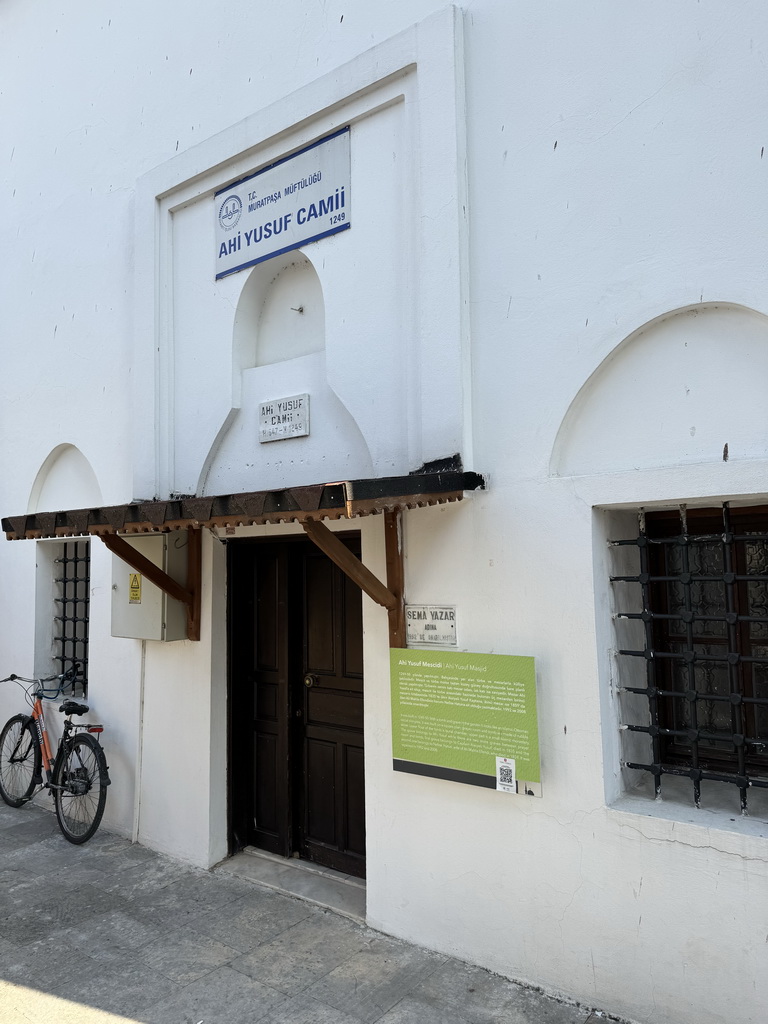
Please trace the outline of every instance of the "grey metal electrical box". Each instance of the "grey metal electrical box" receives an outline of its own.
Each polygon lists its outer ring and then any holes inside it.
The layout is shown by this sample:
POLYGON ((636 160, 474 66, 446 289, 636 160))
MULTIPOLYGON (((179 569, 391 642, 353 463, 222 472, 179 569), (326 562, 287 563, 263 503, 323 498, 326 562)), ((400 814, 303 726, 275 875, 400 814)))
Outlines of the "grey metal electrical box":
MULTIPOLYGON (((151 640, 171 641, 187 639, 187 625, 186 608, 182 603, 170 597, 117 556, 113 555, 112 610, 112 636, 151 640)), ((122 538, 184 587, 187 581, 187 531, 171 534, 159 534, 122 538)))

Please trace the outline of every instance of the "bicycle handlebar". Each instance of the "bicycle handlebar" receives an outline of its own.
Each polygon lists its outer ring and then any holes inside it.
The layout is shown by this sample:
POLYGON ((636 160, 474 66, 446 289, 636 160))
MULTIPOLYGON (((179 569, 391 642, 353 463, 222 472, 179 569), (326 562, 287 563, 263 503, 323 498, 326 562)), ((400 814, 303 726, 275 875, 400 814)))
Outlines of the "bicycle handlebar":
POLYGON ((69 683, 73 683, 81 673, 81 663, 77 663, 65 672, 47 677, 25 677, 12 673, 4 679, 0 679, 0 683, 10 681, 37 684, 37 692, 45 699, 55 699, 60 696, 65 686, 69 683), (58 686, 54 689, 46 690, 44 684, 58 680, 58 686))

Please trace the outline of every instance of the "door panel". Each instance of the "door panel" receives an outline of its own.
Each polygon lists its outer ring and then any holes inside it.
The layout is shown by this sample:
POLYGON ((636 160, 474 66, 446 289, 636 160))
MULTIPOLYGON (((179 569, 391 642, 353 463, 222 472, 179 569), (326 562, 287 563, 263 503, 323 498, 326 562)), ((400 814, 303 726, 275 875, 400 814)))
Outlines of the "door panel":
POLYGON ((358 694, 347 694, 321 689, 319 685, 315 685, 308 694, 307 717, 308 724, 320 724, 324 722, 332 722, 338 726, 354 729, 362 730, 363 724, 363 712, 362 703, 358 694))
POLYGON ((360 588, 344 575, 343 580, 343 593, 345 626, 344 635, 344 670, 347 678, 357 677, 362 683, 363 673, 363 642, 362 605, 360 588))
POLYGON ((306 651, 305 660, 309 670, 318 673, 333 675, 335 671, 335 634, 337 627, 333 584, 336 567, 329 559, 321 555, 317 557, 308 554, 305 563, 304 581, 305 587, 305 635, 306 651))
POLYGON ((363 748, 347 745, 344 750, 348 808, 346 845, 348 849, 361 857, 365 857, 365 804, 363 758, 363 748))
POLYGON ((277 837, 280 830, 279 801, 277 790, 277 774, 275 768, 277 760, 277 745, 275 736, 263 732, 258 734, 255 746, 254 771, 254 778, 259 780, 259 784, 255 787, 255 807, 254 816, 265 836, 265 841, 269 836, 268 848, 278 847, 277 837))
POLYGON ((306 548, 304 555, 304 678, 313 684, 304 687, 302 712, 304 723, 304 814, 298 824, 298 848, 302 856, 334 868, 356 874, 364 873, 364 844, 355 849, 350 847, 350 819, 357 814, 356 830, 364 835, 364 803, 360 800, 364 791, 363 760, 361 755, 348 762, 348 747, 356 748, 363 754, 362 606, 361 592, 330 560, 315 548, 306 548), (352 765, 358 778, 350 778, 352 765))
POLYGON ((306 774, 316 782, 306 793, 306 828, 304 840, 333 845, 336 841, 337 829, 334 780, 336 775, 336 743, 309 736, 306 741, 306 774))
POLYGON ((243 763, 249 764, 247 784, 232 786, 233 828, 246 834, 240 845, 250 844, 286 856, 294 854, 349 873, 365 875, 365 824, 363 730, 362 592, 308 540, 280 542, 239 541, 230 543, 232 679, 233 706, 241 707, 247 724, 232 721, 233 775, 243 763))
POLYGON ((280 855, 289 853, 290 791, 288 768, 289 761, 288 722, 288 691, 291 653, 285 628, 282 598, 287 585, 288 565, 284 553, 273 545, 260 550, 258 558, 248 560, 254 591, 254 621, 250 624, 255 643, 252 649, 252 671, 244 673, 246 678, 250 677, 253 690, 253 729, 250 739, 253 749, 253 777, 250 784, 253 828, 250 841, 261 848, 280 855))

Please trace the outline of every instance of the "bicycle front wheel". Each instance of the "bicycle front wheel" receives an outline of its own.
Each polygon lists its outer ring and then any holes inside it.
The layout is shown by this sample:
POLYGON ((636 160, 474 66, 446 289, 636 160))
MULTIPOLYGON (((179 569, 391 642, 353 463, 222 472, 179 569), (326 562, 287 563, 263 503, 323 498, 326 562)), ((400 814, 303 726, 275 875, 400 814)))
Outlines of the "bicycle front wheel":
POLYGON ((29 799, 41 778, 41 754, 38 740, 32 720, 26 715, 16 715, 7 722, 0 733, 0 795, 5 803, 13 807, 19 807, 29 799))
POLYGON ((97 741, 87 733, 80 733, 69 739, 56 765, 53 782, 54 803, 59 826, 65 838, 71 843, 82 844, 92 837, 99 825, 104 811, 108 781, 108 771, 103 750, 97 741))

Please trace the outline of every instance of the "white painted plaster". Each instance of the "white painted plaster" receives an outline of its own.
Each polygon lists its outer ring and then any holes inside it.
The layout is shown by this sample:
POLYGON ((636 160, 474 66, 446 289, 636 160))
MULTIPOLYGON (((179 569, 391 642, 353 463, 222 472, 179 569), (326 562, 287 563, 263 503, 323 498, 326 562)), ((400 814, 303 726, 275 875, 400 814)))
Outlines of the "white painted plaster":
POLYGON ((212 194, 226 182, 258 169, 341 127, 351 125, 353 203, 365 213, 350 231, 315 242, 311 255, 323 288, 328 383, 360 428, 377 474, 400 473, 459 450, 463 439, 465 348, 465 259, 459 243, 465 229, 463 137, 457 54, 460 50, 461 24, 450 10, 366 53, 306 89, 301 89, 141 177, 136 246, 149 263, 157 259, 159 279, 140 271, 137 277, 137 319, 158 341, 157 349, 137 344, 134 404, 145 424, 155 423, 155 456, 146 448, 136 463, 137 494, 192 491, 208 454, 237 404, 228 349, 241 280, 212 280, 213 248, 193 240, 212 237, 212 194))
MULTIPOLYGON (((144 716, 140 813, 138 841, 201 866, 208 866, 226 854, 226 835, 222 834, 220 805, 226 801, 224 780, 217 755, 224 740, 224 712, 212 713, 212 697, 222 702, 221 675, 227 668, 221 657, 212 665, 211 654, 214 634, 212 613, 213 589, 206 586, 203 591, 201 640, 196 642, 185 640, 169 643, 146 641, 144 669, 144 716), (218 776, 214 784, 211 776, 215 770, 218 776), (211 822, 219 823, 214 834, 211 822)), ((218 554, 214 564, 214 545, 219 543, 206 531, 203 536, 203 570, 205 578, 210 579, 215 568, 219 574, 218 554)), ((224 594, 219 591, 214 597, 220 613, 224 608, 224 594)), ((217 651, 221 648, 219 626, 216 632, 217 651)), ((122 641, 139 645, 139 641, 122 641)))
POLYGON ((327 383, 326 356, 323 352, 244 370, 242 374, 242 392, 241 407, 228 417, 206 460, 197 493, 222 494, 244 489, 253 490, 283 487, 288 472, 294 484, 303 485, 325 480, 364 478, 373 475, 373 463, 361 432, 347 410, 327 383), (309 393, 310 431, 309 436, 264 443, 259 442, 259 403, 303 393, 309 393))
POLYGON ((235 347, 241 351, 240 368, 266 365, 321 351, 325 348, 325 320, 322 287, 310 260, 301 251, 293 251, 281 259, 276 258, 254 268, 242 293, 235 320, 235 347), (248 311, 244 309, 248 289, 248 311))
POLYGON ((28 512, 57 510, 75 507, 72 502, 77 501, 84 503, 79 507, 90 505, 98 505, 103 501, 96 476, 91 465, 83 454, 73 445, 63 444, 56 447, 45 460, 36 477, 31 492, 28 505, 28 512))
MULTIPOLYGON (((404 472, 456 451, 488 478, 489 488, 457 506, 405 513, 408 600, 456 604, 461 648, 536 656, 544 796, 533 801, 392 772, 386 615, 364 599, 369 919, 380 928, 649 1024, 762 1024, 768 1004, 764 899, 768 845, 759 816, 747 823, 714 803, 698 813, 677 799, 650 802, 622 777, 611 682, 613 633, 605 540, 640 505, 768 502, 764 416, 766 230, 764 69, 768 48, 768 11, 763 3, 616 3, 527 5, 474 0, 455 12, 437 0, 280 5, 268 11, 238 1, 212 37, 211 18, 176 4, 135 3, 115 12, 88 0, 76 7, 5 0, 0 38, 0 89, 7 102, 0 157, 8 183, 0 241, 4 368, 0 409, 0 512, 24 512, 40 466, 57 445, 73 444, 88 457, 105 503, 214 486, 288 486, 350 473, 404 472), (217 188, 349 123, 353 129, 353 230, 306 248, 324 292, 326 350, 254 369, 241 362, 232 334, 247 273, 213 282, 211 195, 217 188), (286 394, 325 386, 327 433, 307 461, 264 453, 243 465, 249 413, 246 373, 267 369, 286 394)), ((225 589, 220 541, 205 538, 203 640, 146 647, 140 841, 206 866, 225 851, 225 589)), ((113 773, 107 821, 127 835, 133 827, 142 644, 109 637, 107 554, 94 542, 90 683, 113 773)), ((2 668, 30 673, 34 650, 34 542, 2 546, 2 668)), ((383 524, 361 522, 364 559, 383 573, 383 524)), ((16 694, 0 691, 1 710, 17 710, 16 694)), ((71 507, 90 503, 81 479, 71 507)))
POLYGON ((560 475, 583 475, 699 463, 760 458, 768 446, 768 424, 760 406, 768 385, 768 317, 749 310, 723 305, 699 305, 662 318, 640 329, 602 363, 576 397, 558 433, 552 467, 560 475), (740 416, 733 415, 738 404, 740 416))

